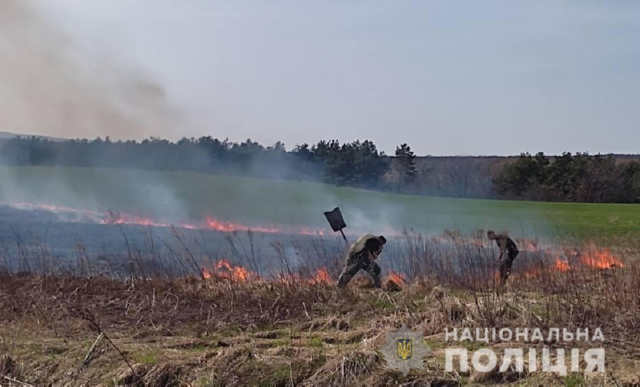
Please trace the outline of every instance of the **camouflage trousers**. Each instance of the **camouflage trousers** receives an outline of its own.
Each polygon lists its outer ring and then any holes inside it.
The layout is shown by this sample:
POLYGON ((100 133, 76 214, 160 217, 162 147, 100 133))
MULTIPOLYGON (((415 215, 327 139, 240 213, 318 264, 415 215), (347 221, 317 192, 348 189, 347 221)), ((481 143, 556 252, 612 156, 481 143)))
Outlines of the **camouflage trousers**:
POLYGON ((501 284, 504 284, 510 275, 511 273, 513 262, 517 256, 519 252, 516 250, 510 250, 506 259, 502 260, 499 267, 500 273, 500 278, 501 284))
POLYGON ((347 284, 358 271, 363 270, 367 272, 372 278, 376 287, 381 288, 381 281, 380 276, 381 270, 379 265, 365 254, 357 254, 348 258, 338 280, 337 287, 344 288, 347 284))

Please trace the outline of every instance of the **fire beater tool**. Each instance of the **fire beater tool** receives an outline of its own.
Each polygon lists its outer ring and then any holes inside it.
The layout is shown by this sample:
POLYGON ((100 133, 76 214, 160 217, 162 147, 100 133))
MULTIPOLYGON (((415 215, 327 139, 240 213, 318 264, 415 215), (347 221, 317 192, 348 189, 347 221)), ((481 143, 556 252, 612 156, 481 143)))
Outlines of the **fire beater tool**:
POLYGON ((348 243, 348 241, 343 231, 347 226, 343 218, 340 208, 337 207, 330 211, 324 212, 324 214, 331 227, 334 232, 340 232, 344 240, 348 243))

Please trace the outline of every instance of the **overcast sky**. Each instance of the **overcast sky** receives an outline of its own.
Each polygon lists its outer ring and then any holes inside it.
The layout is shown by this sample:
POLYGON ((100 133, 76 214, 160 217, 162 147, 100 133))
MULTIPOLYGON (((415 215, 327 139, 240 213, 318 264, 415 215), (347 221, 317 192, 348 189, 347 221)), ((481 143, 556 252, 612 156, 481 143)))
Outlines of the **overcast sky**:
POLYGON ((235 141, 251 138, 268 145, 282 139, 289 149, 295 144, 333 138, 344 140, 371 139, 389 154, 399 143, 408 142, 418 154, 447 155, 514 154, 524 151, 554 153, 565 151, 640 153, 640 2, 619 0, 479 1, 224 1, 132 1, 40 0, 32 3, 38 14, 72 43, 75 61, 99 61, 102 66, 125 68, 157 84, 171 109, 180 117, 168 125, 140 125, 141 129, 112 130, 107 125, 85 128, 80 125, 8 122, 22 130, 56 136, 169 137, 210 135, 235 141))

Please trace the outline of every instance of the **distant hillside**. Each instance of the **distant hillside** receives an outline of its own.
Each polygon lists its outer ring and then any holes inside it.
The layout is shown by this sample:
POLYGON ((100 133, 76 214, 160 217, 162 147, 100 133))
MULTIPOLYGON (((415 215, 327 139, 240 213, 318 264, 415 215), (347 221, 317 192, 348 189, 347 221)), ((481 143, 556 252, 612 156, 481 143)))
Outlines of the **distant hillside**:
POLYGON ((267 178, 281 180, 302 180, 383 191, 437 196, 493 199, 500 198, 557 201, 605 202, 640 203, 640 155, 609 155, 565 154, 558 156, 534 155, 514 156, 415 156, 408 144, 400 144, 392 156, 379 151, 374 143, 368 140, 340 144, 337 140, 321 141, 314 145, 302 144, 288 151, 282 142, 266 147, 249 139, 240 143, 208 137, 182 139, 176 142, 155 138, 141 140, 113 141, 108 138, 66 140, 58 138, 1 133, 0 150, 0 163, 18 166, 53 166, 104 167, 146 170, 175 171, 191 171, 227 175, 267 178))

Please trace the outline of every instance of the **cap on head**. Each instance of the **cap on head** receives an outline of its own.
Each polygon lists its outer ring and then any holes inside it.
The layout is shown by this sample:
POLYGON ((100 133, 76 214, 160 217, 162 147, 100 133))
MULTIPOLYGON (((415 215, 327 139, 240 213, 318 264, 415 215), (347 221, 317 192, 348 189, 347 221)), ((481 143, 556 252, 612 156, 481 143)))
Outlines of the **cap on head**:
POLYGON ((493 239, 495 236, 496 235, 494 231, 490 230, 487 232, 487 236, 489 239, 493 239))

